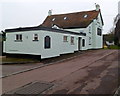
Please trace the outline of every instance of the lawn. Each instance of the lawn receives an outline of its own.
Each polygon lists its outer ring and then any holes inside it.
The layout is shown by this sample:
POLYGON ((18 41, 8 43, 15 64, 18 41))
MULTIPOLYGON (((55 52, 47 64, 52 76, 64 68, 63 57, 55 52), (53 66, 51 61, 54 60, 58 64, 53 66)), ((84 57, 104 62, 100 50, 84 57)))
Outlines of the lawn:
POLYGON ((104 49, 120 49, 120 46, 115 45, 111 45, 113 46, 110 46, 110 48, 107 48, 107 46, 104 46, 104 49))

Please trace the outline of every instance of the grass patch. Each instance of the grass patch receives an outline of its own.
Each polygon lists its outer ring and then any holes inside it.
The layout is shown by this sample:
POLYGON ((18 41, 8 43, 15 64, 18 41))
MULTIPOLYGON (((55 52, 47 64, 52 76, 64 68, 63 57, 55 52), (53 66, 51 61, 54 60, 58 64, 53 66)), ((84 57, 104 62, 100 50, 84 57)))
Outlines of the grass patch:
POLYGON ((115 45, 111 45, 113 46, 109 46, 111 47, 109 48, 105 46, 104 49, 120 49, 120 46, 115 45))
POLYGON ((5 56, 4 58, 0 58, 0 61, 4 62, 2 63, 6 62, 4 63, 8 62, 19 63, 23 62, 23 63, 27 62, 25 63, 30 62, 39 62, 39 60, 29 59, 24 58, 26 59, 23 58, 18 58, 8 57, 6 58, 5 56))

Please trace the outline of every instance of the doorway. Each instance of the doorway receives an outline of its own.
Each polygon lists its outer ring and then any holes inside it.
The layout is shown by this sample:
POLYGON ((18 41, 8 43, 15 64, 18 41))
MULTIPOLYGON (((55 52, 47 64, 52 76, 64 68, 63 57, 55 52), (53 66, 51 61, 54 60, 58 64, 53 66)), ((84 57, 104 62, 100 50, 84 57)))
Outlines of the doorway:
POLYGON ((78 37, 78 51, 80 51, 81 47, 81 37, 78 37))
POLYGON ((45 41, 44 46, 45 49, 49 49, 51 46, 51 40, 50 36, 46 36, 44 39, 44 43, 45 41))

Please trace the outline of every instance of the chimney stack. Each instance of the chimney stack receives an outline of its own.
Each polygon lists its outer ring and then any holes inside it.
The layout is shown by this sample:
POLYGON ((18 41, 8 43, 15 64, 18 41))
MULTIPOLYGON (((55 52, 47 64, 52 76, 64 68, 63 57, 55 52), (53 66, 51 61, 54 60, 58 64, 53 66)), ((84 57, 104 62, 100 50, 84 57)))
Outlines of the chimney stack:
POLYGON ((99 11, 100 9, 100 5, 95 3, 96 9, 96 11, 99 11))
POLYGON ((49 10, 48 12, 48 16, 51 16, 52 14, 52 10, 49 10))

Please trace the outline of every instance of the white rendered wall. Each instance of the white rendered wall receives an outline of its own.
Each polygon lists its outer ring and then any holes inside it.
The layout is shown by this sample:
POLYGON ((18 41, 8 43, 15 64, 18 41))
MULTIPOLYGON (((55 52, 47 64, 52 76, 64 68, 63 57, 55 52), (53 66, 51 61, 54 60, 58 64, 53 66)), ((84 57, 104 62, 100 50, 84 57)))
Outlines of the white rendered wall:
POLYGON ((97 35, 97 28, 101 28, 102 30, 102 21, 100 15, 99 13, 98 19, 93 20, 93 22, 86 28, 67 29, 65 29, 74 32, 80 33, 81 32, 86 33, 86 36, 82 36, 74 35, 64 33, 53 32, 42 30, 32 31, 18 32, 14 32, 6 33, 6 38, 7 38, 5 42, 4 43, 4 49, 3 49, 5 53, 18 54, 26 54, 37 55, 41 55, 41 58, 46 58, 58 56, 61 54, 69 53, 73 53, 74 51, 78 51, 78 37, 81 37, 81 49, 79 50, 95 49, 102 48, 103 39, 102 36, 97 35), (45 49, 44 46, 44 37, 46 36, 50 36, 51 38, 51 48, 49 49, 45 49), (15 35, 18 34, 22 34, 23 36, 23 41, 21 42, 15 42, 15 35), (39 41, 33 41, 33 34, 38 34, 39 36, 39 41), (68 37, 68 42, 63 42, 63 36, 64 36, 67 35, 68 37), (74 44, 71 44, 71 36, 75 37, 74 38, 74 44), (85 39, 85 45, 83 48, 82 43, 82 39, 85 39), (91 43, 90 45, 89 37, 91 37, 91 43))
POLYGON ((86 45, 84 49, 82 50, 86 49, 84 50, 89 49, 96 49, 104 47, 103 46, 103 36, 101 36, 97 35, 97 28, 99 28, 103 30, 102 27, 102 21, 99 13, 97 21, 95 18, 93 21, 87 28, 80 28, 70 29, 66 29, 64 30, 72 31, 78 33, 82 32, 85 33, 86 33, 86 38, 85 36, 86 44, 86 45), (90 38, 92 39, 89 39, 90 38))
MULTIPOLYGON (((88 32, 87 33, 88 29, 86 28, 76 28, 74 29, 64 29, 66 30, 78 33, 83 32, 81 33, 86 33, 86 36, 83 36, 82 39, 85 39, 85 46, 84 47, 82 46, 81 49, 81 50, 85 50, 89 49, 88 42, 88 34, 87 36, 88 32)), ((81 39, 81 44, 82 44, 82 40, 81 39)))
POLYGON ((92 35, 93 41, 93 48, 96 49, 104 47, 103 46, 103 35, 101 36, 97 35, 97 28, 99 28, 103 30, 101 16, 100 18, 100 14, 99 13, 97 21, 96 19, 95 19, 92 24, 93 32, 93 37, 92 35))
MULTIPOLYGON (((61 54, 69 53, 73 53, 74 51, 78 51, 78 37, 77 35, 65 34, 60 33, 56 32, 53 32, 41 30, 39 31, 32 31, 18 32, 14 32, 8 33, 6 34, 7 38, 5 43, 4 44, 4 51, 5 53, 18 54, 28 54, 37 55, 41 55, 41 58, 46 58, 58 56, 61 54), (49 49, 45 49, 44 46, 44 37, 46 36, 50 36, 51 38, 51 48, 49 49), (23 40, 22 42, 15 42, 15 38, 16 34, 22 34, 23 40), (39 36, 39 41, 33 41, 33 34, 38 34, 39 36), (63 42, 63 37, 64 35, 68 35, 68 42, 63 42), (75 37, 74 38, 74 43, 75 44, 71 45, 71 36, 75 37)), ((86 48, 81 48, 81 50, 84 49, 86 48)))

